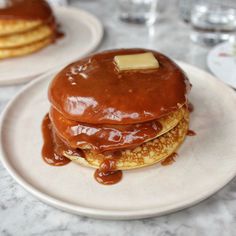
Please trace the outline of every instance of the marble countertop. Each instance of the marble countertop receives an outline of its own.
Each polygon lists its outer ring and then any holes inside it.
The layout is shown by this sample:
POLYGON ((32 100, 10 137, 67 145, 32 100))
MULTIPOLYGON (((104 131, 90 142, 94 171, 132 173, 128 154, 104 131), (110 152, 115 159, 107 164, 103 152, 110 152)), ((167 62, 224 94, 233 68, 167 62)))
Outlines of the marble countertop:
MULTIPOLYGON (((201 203, 195 206, 179 212, 165 216, 143 220, 125 221, 111 221, 97 220, 78 216, 66 213, 46 205, 32 196, 14 181, 0 163, 0 236, 21 235, 42 235, 46 236, 61 235, 79 235, 83 236, 90 235, 96 236, 103 235, 128 235, 133 236, 150 235, 173 236, 171 235, 192 236, 199 235, 204 236, 215 235, 213 236, 236 235, 236 178, 234 180, 213 196, 201 203)), ((129 47, 143 47, 152 48, 160 51, 175 59, 190 63, 206 70, 206 56, 209 49, 193 44, 189 39, 189 35, 190 31, 189 26, 181 22, 178 18, 175 5, 169 8, 166 14, 162 15, 159 20, 154 26, 150 27, 128 24, 120 22, 117 16, 117 1, 113 0, 73 0, 71 5, 85 9, 93 13, 103 22, 105 29, 105 36, 103 41, 97 50, 112 48, 129 47)), ((0 87, 0 113, 7 103, 23 85, 18 86, 0 87)))

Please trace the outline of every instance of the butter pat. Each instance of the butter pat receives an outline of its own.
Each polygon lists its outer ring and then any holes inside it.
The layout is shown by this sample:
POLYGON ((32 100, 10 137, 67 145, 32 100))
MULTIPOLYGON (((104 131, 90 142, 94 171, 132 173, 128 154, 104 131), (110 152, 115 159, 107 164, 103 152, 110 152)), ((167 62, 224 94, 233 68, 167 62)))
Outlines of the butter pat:
POLYGON ((150 52, 146 53, 137 54, 125 55, 119 55, 114 57, 114 60, 119 70, 133 70, 152 69, 159 68, 159 63, 152 53, 150 52))

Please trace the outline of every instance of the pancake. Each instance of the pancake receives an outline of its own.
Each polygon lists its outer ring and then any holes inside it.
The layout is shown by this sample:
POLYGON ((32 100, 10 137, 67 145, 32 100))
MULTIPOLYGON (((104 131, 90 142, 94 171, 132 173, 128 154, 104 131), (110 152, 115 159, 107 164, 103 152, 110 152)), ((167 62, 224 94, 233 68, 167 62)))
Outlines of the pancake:
POLYGON ((1 20, 0 18, 0 37, 2 36, 6 36, 19 33, 23 33, 34 29, 42 25, 42 21, 40 20, 1 20))
POLYGON ((189 109, 187 96, 191 85, 184 72, 169 58, 158 52, 145 49, 116 49, 94 54, 69 65, 57 74, 49 86, 48 95, 51 107, 42 124, 44 143, 42 150, 42 156, 46 163, 57 166, 68 164, 69 161, 73 161, 84 166, 91 167, 96 169, 94 176, 97 182, 104 184, 114 184, 120 181, 122 177, 122 170, 134 169, 152 165, 165 159, 169 160, 186 137, 189 125, 189 109))
POLYGON ((47 2, 43 0, 7 0, 4 8, 0 8, 0 36, 13 34, 20 33, 32 30, 37 27, 43 24, 50 24, 55 21, 52 10, 47 2))
POLYGON ((4 8, 0 8, 0 59, 23 56, 37 51, 47 46, 55 41, 61 33, 58 33, 56 20, 55 19, 51 8, 48 3, 44 0, 8 0, 4 8))
POLYGON ((132 125, 112 125, 101 125, 93 126, 89 124, 82 124, 75 121, 68 120, 63 117, 59 112, 51 108, 50 113, 50 119, 55 130, 58 136, 62 138, 70 147, 75 148, 86 149, 90 149, 104 151, 115 149, 120 147, 125 148, 131 148, 141 144, 162 135, 170 130, 176 126, 182 119, 184 115, 187 111, 186 107, 182 107, 176 111, 169 114, 155 121, 132 125))
POLYGON ((4 59, 8 58, 21 56, 33 53, 34 52, 38 51, 43 48, 52 43, 54 39, 55 38, 50 37, 45 39, 44 39, 34 43, 20 47, 14 48, 4 49, 0 49, 0 59, 4 59))
POLYGON ((189 82, 183 71, 171 60, 162 54, 155 51, 143 49, 118 49, 116 50, 110 50, 95 54, 71 64, 56 75, 49 88, 49 99, 53 107, 59 111, 65 118, 85 123, 96 124, 127 124, 140 123, 156 119, 178 109, 187 102, 187 94, 190 88, 189 82), (156 60, 159 61, 160 67, 157 69, 152 69, 125 71, 119 71, 114 61, 114 57, 118 55, 134 55, 142 53, 152 53, 156 60))
POLYGON ((25 32, 23 33, 15 34, 3 37, 0 37, 0 50, 3 49, 19 47, 27 45, 40 41, 53 35, 54 32, 53 31, 48 25, 42 25, 30 31, 25 32))
POLYGON ((18 21, 18 20, 39 21, 44 23, 48 23, 54 20, 53 12, 49 4, 44 0, 7 0, 4 6, 5 7, 0 8, 0 21, 11 22, 18 21))
MULTIPOLYGON (((116 166, 116 170, 126 170, 130 169, 139 168, 152 165, 163 160, 175 152, 180 145, 183 141, 185 137, 188 130, 189 122, 189 114, 187 111, 184 118, 178 123, 178 125, 166 133, 156 138, 137 147, 133 150, 126 150, 121 152, 121 156, 117 157, 116 166)), ((91 150, 84 150, 84 157, 80 157, 77 155, 72 155, 64 151, 64 156, 77 163, 81 165, 90 167, 98 169, 107 157, 101 153, 97 153, 91 150)))

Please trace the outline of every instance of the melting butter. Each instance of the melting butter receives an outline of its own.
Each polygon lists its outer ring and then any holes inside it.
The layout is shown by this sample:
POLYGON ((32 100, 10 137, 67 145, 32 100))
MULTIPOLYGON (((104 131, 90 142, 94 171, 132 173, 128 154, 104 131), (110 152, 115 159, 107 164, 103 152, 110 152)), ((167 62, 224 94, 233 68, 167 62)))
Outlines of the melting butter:
POLYGON ((114 57, 114 60, 119 70, 133 70, 154 69, 159 68, 159 63, 158 61, 151 52, 147 52, 147 53, 136 54, 126 55, 119 55, 114 57))

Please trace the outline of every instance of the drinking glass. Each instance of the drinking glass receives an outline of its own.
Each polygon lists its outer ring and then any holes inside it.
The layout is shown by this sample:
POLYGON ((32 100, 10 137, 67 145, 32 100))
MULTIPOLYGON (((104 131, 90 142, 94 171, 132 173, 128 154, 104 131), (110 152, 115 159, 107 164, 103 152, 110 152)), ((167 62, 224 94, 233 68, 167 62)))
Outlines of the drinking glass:
POLYGON ((195 0, 192 6, 190 22, 192 26, 192 31, 190 36, 193 41, 205 45, 212 46, 226 40, 235 40, 236 24, 236 1, 234 0, 195 0))
POLYGON ((179 10, 179 15, 181 19, 187 23, 189 23, 191 15, 192 2, 195 0, 179 0, 178 4, 179 10))
POLYGON ((144 23, 148 24, 152 24, 156 21, 157 17, 157 10, 158 0, 119 0, 120 19, 123 21, 127 22, 143 24, 144 23))

